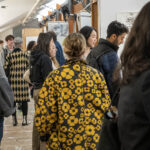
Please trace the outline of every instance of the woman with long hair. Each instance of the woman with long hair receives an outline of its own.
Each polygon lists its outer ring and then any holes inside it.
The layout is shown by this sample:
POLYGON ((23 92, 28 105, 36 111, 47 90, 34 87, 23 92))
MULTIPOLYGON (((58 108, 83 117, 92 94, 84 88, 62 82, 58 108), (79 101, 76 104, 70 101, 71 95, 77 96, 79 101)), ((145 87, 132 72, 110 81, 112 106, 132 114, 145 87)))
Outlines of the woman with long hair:
MULTIPOLYGON (((38 101, 38 95, 41 88, 43 84, 43 83, 48 75, 53 69, 52 65, 52 61, 51 61, 50 57, 55 57, 56 55, 56 53, 52 52, 54 53, 50 52, 53 51, 54 44, 52 36, 46 33, 40 33, 39 37, 38 38, 37 44, 34 49, 35 50, 31 51, 30 69, 30 79, 33 85, 34 90, 33 97, 36 105, 38 101)), ((33 128, 32 145, 32 150, 45 150, 45 146, 44 144, 40 142, 40 137, 35 126, 35 124, 34 122, 33 128)))
POLYGON ((120 96, 118 108, 118 123, 119 133, 121 144, 122 150, 150 150, 150 141, 149 143, 150 137, 150 2, 148 2, 142 9, 136 18, 125 45, 123 52, 121 56, 121 62, 122 78, 120 96))

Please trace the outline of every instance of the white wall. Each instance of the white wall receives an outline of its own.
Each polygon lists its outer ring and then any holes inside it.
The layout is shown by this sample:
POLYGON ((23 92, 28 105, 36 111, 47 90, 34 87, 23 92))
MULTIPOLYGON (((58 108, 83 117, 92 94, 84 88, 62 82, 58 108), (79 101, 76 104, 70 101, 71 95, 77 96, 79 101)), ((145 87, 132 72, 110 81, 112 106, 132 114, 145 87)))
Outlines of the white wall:
POLYGON ((4 41, 5 43, 5 37, 10 34, 12 35, 13 33, 13 29, 9 29, 3 32, 0 32, 0 39, 4 41))
MULTIPOLYGON (((145 4, 150 1, 150 0, 97 0, 100 1, 99 6, 100 22, 100 37, 105 38, 106 38, 106 31, 108 26, 110 22, 116 20, 117 18, 117 14, 121 12, 139 12, 140 10, 143 6, 145 4)), ((123 46, 124 45, 121 45, 119 50, 119 54, 121 53, 123 46)))

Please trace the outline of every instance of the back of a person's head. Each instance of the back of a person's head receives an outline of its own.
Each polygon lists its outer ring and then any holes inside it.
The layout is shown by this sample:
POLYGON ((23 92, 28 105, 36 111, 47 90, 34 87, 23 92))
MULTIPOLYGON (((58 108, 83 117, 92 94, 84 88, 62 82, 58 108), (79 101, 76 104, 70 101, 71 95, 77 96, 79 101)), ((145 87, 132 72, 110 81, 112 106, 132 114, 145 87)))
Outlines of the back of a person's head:
POLYGON ((27 49, 28 51, 33 49, 35 44, 35 41, 30 41, 27 46, 27 49))
POLYGON ((42 51, 49 56, 49 53, 50 41, 53 39, 52 36, 51 36, 47 33, 40 33, 37 41, 37 46, 33 49, 42 51))
POLYGON ((12 35, 7 35, 5 38, 6 43, 8 40, 14 40, 14 36, 12 35))
POLYGON ((79 58, 84 54, 86 46, 86 42, 84 36, 82 34, 78 33, 73 33, 69 35, 68 35, 65 40, 64 43, 64 51, 67 55, 69 58, 79 58))
POLYGON ((21 37, 15 37, 14 41, 15 47, 16 48, 21 48, 22 46, 23 41, 21 37))
POLYGON ((86 41, 87 45, 88 43, 87 42, 93 30, 96 31, 96 29, 90 26, 85 26, 81 28, 79 32, 80 33, 85 37, 86 41))
POLYGON ((113 21, 108 25, 107 32, 107 38, 111 37, 112 34, 116 34, 116 36, 118 36, 124 33, 128 33, 128 28, 123 24, 117 21, 113 21))
POLYGON ((50 36, 52 36, 54 41, 57 41, 57 36, 55 32, 54 31, 50 31, 46 33, 50 34, 50 36))
POLYGON ((150 2, 148 2, 141 10, 135 20, 127 39, 125 45, 123 52, 121 56, 122 68, 124 68, 123 71, 123 77, 124 83, 132 76, 136 75, 138 73, 142 72, 147 69, 150 68, 150 2))

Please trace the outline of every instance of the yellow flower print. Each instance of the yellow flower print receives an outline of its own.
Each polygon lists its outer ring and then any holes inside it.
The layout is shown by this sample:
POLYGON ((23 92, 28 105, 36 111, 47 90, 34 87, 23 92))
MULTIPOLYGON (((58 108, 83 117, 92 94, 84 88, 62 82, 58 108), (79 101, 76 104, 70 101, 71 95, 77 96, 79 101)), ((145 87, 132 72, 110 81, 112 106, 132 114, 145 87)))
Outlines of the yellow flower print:
POLYGON ((45 122, 46 118, 45 116, 41 116, 41 121, 42 123, 45 122))
POLYGON ((73 127, 70 127, 68 130, 69 132, 74 133, 75 131, 73 127))
POLYGON ((93 101, 93 104, 96 106, 100 106, 101 104, 101 100, 99 98, 95 98, 93 101))
POLYGON ((90 124, 91 120, 91 118, 87 117, 86 116, 84 123, 85 121, 85 125, 90 124))
POLYGON ((84 114, 82 113, 80 113, 80 117, 83 118, 84 116, 84 114))
POLYGON ((60 128, 60 131, 65 132, 67 132, 67 127, 63 126, 60 128))
POLYGON ((45 98, 48 94, 46 87, 42 87, 42 89, 41 89, 39 94, 40 98, 45 98))
POLYGON ((74 71, 70 70, 72 69, 66 68, 61 72, 61 75, 63 78, 70 79, 74 76, 74 71))
POLYGON ((97 125, 96 128, 97 131, 100 131, 101 130, 101 126, 97 125))
POLYGON ((100 138, 101 137, 97 134, 96 133, 93 137, 94 140, 97 144, 99 142, 100 138))
MULTIPOLYGON (((97 121, 98 125, 102 126, 103 123, 102 120, 99 120, 97 121)), ((101 118, 104 119, 104 117, 101 118)))
POLYGON ((89 80, 90 78, 89 74, 86 74, 85 76, 86 80, 89 80))
POLYGON ((54 123, 57 119, 57 115, 54 113, 53 112, 50 116, 50 121, 49 119, 50 123, 54 123))
POLYGON ((94 114, 94 116, 98 119, 102 119, 100 118, 104 115, 103 114, 100 110, 96 110, 94 114))
POLYGON ((82 140, 83 142, 83 138, 84 137, 80 136, 80 134, 76 134, 73 140, 75 142, 73 143, 80 144, 81 144, 82 140))
POLYGON ((46 105, 49 106, 53 106, 56 102, 54 98, 53 98, 49 99, 49 100, 46 105))
POLYGON ((77 95, 76 94, 72 94, 71 97, 72 99, 76 99, 77 97, 77 95))
POLYGON ((66 147, 65 150, 71 150, 71 148, 70 147, 66 147))
POLYGON ((76 101, 73 105, 75 107, 79 106, 78 105, 76 101))
POLYGON ((86 116, 90 116, 91 114, 91 113, 90 109, 85 109, 84 112, 85 117, 86 116))
POLYGON ((77 130, 78 133, 82 133, 84 131, 84 127, 83 126, 79 126, 77 130))
POLYGON ((97 89, 98 88, 96 84, 94 85, 94 89, 97 89))
POLYGON ((38 102, 39 105, 43 105, 44 104, 44 100, 43 99, 39 99, 38 102))
POLYGON ((79 71, 80 71, 80 66, 77 64, 76 63, 73 67, 74 70, 79 71))
POLYGON ((54 72, 53 70, 54 74, 59 74, 59 70, 54 70, 54 72))
POLYGON ((72 84, 68 87, 71 89, 75 89, 75 85, 72 84))
POLYGON ((71 115, 76 115, 78 111, 78 109, 74 107, 72 107, 69 112, 70 112, 71 115))
POLYGON ((51 109, 52 112, 57 112, 57 107, 56 106, 52 106, 51 109))
POLYGON ((64 103, 62 107, 62 109, 64 112, 68 112, 70 108, 70 105, 66 103, 64 103))
POLYGON ((92 108, 94 106, 90 103, 88 104, 87 105, 88 108, 92 108))
POLYGON ((82 89, 78 87, 77 87, 75 91, 76 95, 77 93, 79 96, 82 91, 82 89))
POLYGON ((92 87, 94 86, 92 85, 94 85, 92 80, 88 80, 87 82, 87 86, 92 87))
POLYGON ((75 82, 76 86, 80 86, 78 87, 82 86, 82 82, 81 79, 76 79, 75 82))
POLYGON ((42 110, 38 107, 36 107, 36 114, 40 114, 40 110, 42 110))
POLYGON ((96 93, 97 97, 101 97, 102 95, 101 91, 98 91, 97 89, 96 93))
POLYGON ((63 102, 63 100, 60 96, 58 99, 58 103, 60 106, 63 102))
POLYGON ((58 149, 58 146, 57 142, 52 142, 50 146, 52 149, 58 149))
POLYGON ((93 106, 91 109, 92 114, 93 113, 95 112, 95 108, 93 106))
POLYGON ((42 124, 42 125, 41 128, 42 126, 42 131, 46 132, 46 124, 42 124))
POLYGON ((79 124, 83 124, 84 122, 83 118, 80 118, 79 120, 79 124))
POLYGON ((72 94, 72 92, 69 88, 66 88, 62 89, 62 97, 65 99, 69 99, 72 94))
POLYGON ((85 145, 86 149, 89 149, 91 144, 92 143, 87 143, 86 141, 85 145))
POLYGON ((94 135, 95 133, 95 127, 92 125, 88 125, 85 127, 85 131, 87 135, 94 135))
POLYGON ((91 136, 90 138, 89 136, 87 139, 88 142, 91 142, 92 140, 91 136))
POLYGON ((73 144, 73 140, 72 139, 68 139, 67 141, 67 145, 72 145, 73 144))
POLYGON ((78 99, 78 103, 80 106, 84 106, 85 104, 83 97, 84 96, 78 96, 77 101, 78 99))
POLYGON ((75 81, 72 79, 70 79, 69 82, 72 86, 73 85, 75 81))
POLYGON ((97 148, 96 147, 96 144, 94 143, 93 143, 89 146, 93 149, 97 148))
POLYGON ((42 107, 41 105, 41 113, 44 114, 47 112, 46 109, 47 108, 43 105, 42 107))
POLYGON ((90 88, 88 87, 84 87, 84 92, 88 92, 86 93, 90 92, 90 88))
POLYGON ((59 133, 58 137, 59 135, 59 141, 62 142, 66 142, 66 135, 63 133, 59 133))
POLYGON ((68 136, 70 139, 74 136, 73 135, 72 133, 69 133, 68 136))
POLYGON ((74 100, 73 99, 69 99, 68 102, 69 104, 73 104, 74 100))
POLYGON ((49 93, 54 93, 54 88, 50 86, 49 87, 49 93))
POLYGON ((101 83, 101 79, 98 74, 95 74, 93 77, 93 79, 95 82, 96 83, 101 83))
POLYGON ((97 92, 96 91, 95 89, 92 89, 92 92, 93 94, 97 92))
POLYGON ((97 124, 97 120, 94 118, 92 118, 92 122, 95 126, 97 124))
POLYGON ((51 140, 55 142, 58 141, 58 137, 56 132, 52 132, 50 138, 51 140))
POLYGON ((65 115, 64 113, 64 118, 67 119, 68 119, 69 115, 66 113, 65 115))
POLYGON ((41 125, 41 121, 39 117, 36 117, 35 120, 35 126, 40 126, 41 125))
POLYGON ((75 116, 70 116, 70 117, 67 122, 69 122, 67 123, 71 126, 75 126, 78 122, 78 118, 75 118, 75 116))
POLYGON ((61 86, 64 87, 62 88, 67 87, 67 82, 66 81, 62 81, 61 84, 61 86))
POLYGON ((89 101, 93 100, 94 96, 90 93, 89 93, 85 95, 85 99, 88 101, 89 101))

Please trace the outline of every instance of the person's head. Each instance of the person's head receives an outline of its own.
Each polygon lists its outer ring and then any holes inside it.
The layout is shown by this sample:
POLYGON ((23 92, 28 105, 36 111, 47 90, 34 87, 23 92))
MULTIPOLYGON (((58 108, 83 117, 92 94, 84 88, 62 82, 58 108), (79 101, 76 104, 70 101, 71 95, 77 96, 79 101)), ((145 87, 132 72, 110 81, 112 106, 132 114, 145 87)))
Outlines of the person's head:
POLYGON ((37 47, 36 45, 35 49, 43 51, 43 52, 49 56, 50 56, 50 51, 54 45, 53 37, 51 35, 47 33, 40 33, 37 41, 37 47))
POLYGON ((150 20, 149 16, 150 12, 150 2, 148 2, 141 10, 135 20, 127 39, 123 52, 121 56, 121 68, 123 72, 123 83, 127 83, 136 75, 150 68, 150 20))
POLYGON ((91 48, 94 48, 96 44, 97 40, 97 32, 95 28, 89 26, 85 26, 82 28, 81 29, 79 32, 85 37, 87 46, 91 48))
POLYGON ((83 55, 85 51, 86 47, 86 41, 83 35, 79 33, 73 33, 69 35, 68 35, 65 40, 64 43, 64 51, 67 56, 69 59, 74 58, 81 58, 83 55))
POLYGON ((29 51, 33 50, 37 43, 35 42, 37 41, 30 41, 27 46, 27 50, 29 51))
POLYGON ((14 36, 12 35, 8 35, 7 37, 6 35, 5 41, 7 42, 7 46, 12 47, 14 46, 14 36))
POLYGON ((117 21, 113 21, 108 25, 107 32, 107 40, 108 40, 113 44, 117 46, 118 46, 124 42, 124 39, 126 35, 128 32, 128 28, 123 24, 117 21))
POLYGON ((15 48, 19 48, 22 49, 22 45, 23 41, 21 37, 16 37, 14 40, 15 48))
POLYGON ((55 32, 54 31, 50 31, 46 33, 50 34, 53 38, 54 42, 57 41, 57 36, 55 32))

